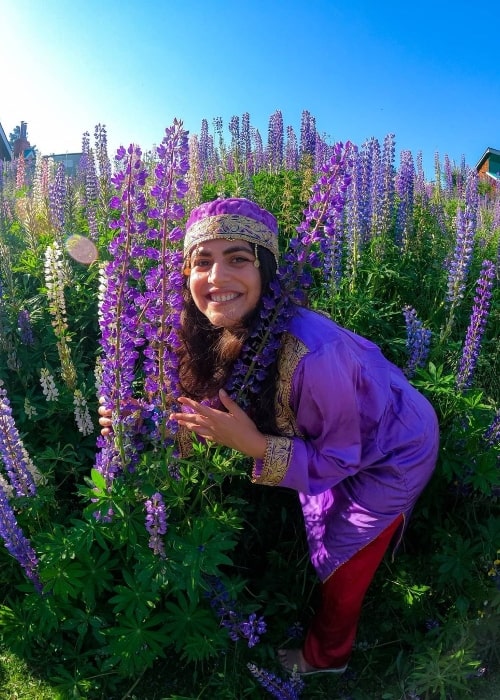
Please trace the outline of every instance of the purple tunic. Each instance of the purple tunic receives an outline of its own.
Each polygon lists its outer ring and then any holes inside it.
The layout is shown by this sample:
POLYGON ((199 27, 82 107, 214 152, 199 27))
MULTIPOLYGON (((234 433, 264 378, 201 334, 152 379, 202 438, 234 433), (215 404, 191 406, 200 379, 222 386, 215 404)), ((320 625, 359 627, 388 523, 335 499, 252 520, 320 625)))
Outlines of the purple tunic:
POLYGON ((298 492, 302 507, 312 563, 322 581, 376 537, 401 514, 407 518, 434 469, 438 447, 438 426, 433 407, 407 380, 399 369, 385 358, 378 347, 369 341, 337 325, 325 316, 306 309, 298 309, 281 349, 276 400, 277 420, 280 436, 268 436, 265 460, 255 461, 253 477, 255 483, 288 487, 298 492))

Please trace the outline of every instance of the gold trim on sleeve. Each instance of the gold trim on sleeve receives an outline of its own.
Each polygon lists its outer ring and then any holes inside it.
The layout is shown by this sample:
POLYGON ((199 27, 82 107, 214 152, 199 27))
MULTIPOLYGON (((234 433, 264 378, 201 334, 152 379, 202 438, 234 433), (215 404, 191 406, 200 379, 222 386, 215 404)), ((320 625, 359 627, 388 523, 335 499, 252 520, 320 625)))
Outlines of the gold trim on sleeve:
POLYGON ((286 473, 292 455, 293 447, 293 439, 288 437, 283 437, 270 435, 266 435, 266 451, 261 472, 258 477, 254 468, 252 482, 271 486, 277 485, 282 481, 286 473))

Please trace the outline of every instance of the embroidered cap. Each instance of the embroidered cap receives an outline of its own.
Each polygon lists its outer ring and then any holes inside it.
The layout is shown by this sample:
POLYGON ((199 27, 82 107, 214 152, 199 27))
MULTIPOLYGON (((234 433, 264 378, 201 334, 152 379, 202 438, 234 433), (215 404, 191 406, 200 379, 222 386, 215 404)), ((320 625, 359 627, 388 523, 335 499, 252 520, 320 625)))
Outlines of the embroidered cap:
POLYGON ((278 227, 276 218, 269 212, 253 202, 245 198, 219 199, 201 204, 191 212, 186 225, 186 234, 184 244, 184 255, 188 256, 193 247, 205 241, 217 239, 242 240, 265 247, 272 252, 278 261, 278 227))

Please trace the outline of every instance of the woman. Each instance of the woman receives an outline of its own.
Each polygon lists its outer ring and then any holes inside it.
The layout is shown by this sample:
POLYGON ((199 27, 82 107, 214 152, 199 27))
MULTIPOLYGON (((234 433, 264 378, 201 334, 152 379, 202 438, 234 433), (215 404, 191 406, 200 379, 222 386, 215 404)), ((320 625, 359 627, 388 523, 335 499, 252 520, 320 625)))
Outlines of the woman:
MULTIPOLYGON (((275 217, 247 199, 232 198, 202 204, 192 212, 187 222, 184 248, 186 281, 180 366, 181 383, 185 395, 178 399, 183 411, 170 415, 182 428, 212 442, 231 447, 254 459, 252 478, 256 484, 287 487, 297 491, 302 506, 311 560, 321 581, 322 603, 313 621, 302 649, 283 649, 278 651, 283 668, 304 674, 344 672, 351 654, 362 604, 367 589, 393 537, 400 537, 408 516, 434 469, 438 445, 438 426, 432 406, 407 381, 401 371, 385 359, 377 346, 317 313, 295 305, 263 389, 244 412, 224 391, 245 342, 264 312, 262 301, 276 277, 278 250, 278 229, 275 217)), ((101 425, 109 426, 109 419, 101 418, 101 425)))

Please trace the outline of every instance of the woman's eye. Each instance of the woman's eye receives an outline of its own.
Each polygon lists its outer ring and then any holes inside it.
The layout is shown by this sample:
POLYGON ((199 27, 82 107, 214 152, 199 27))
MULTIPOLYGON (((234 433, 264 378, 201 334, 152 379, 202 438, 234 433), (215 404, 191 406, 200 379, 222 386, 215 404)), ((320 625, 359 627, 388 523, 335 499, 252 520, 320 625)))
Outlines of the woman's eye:
POLYGON ((251 261, 247 258, 243 256, 235 256, 232 260, 233 263, 240 263, 249 262, 251 261))

